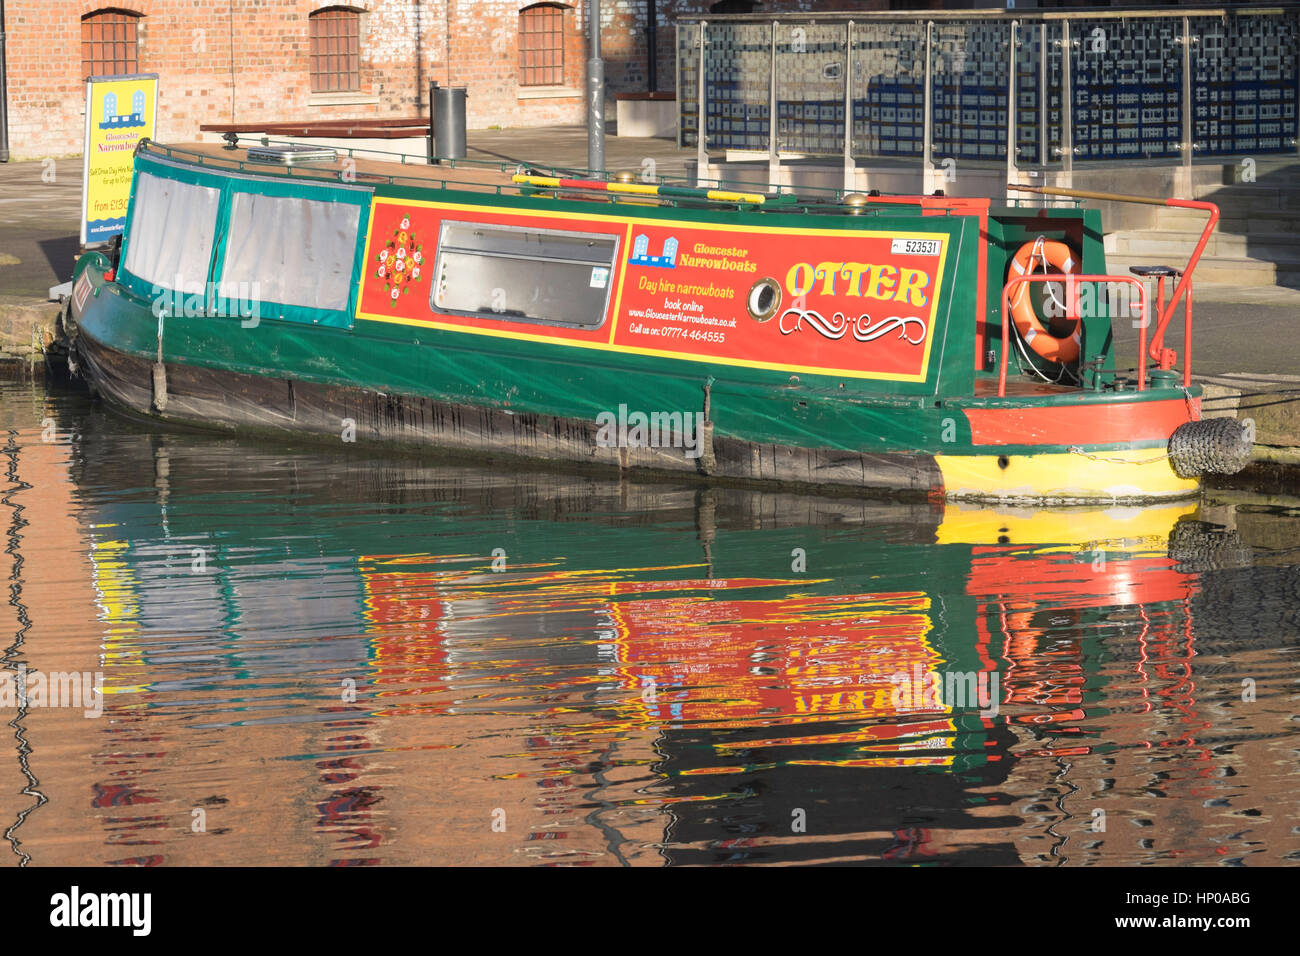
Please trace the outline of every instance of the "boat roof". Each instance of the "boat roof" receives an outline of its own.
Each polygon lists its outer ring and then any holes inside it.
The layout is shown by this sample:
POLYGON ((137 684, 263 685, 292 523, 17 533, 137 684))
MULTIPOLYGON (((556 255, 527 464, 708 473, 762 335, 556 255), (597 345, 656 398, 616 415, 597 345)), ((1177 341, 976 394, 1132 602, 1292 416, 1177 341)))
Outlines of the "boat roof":
MULTIPOLYGON (((283 142, 263 137, 237 137, 231 134, 229 143, 196 142, 167 145, 142 138, 136 152, 212 171, 351 185, 393 186, 492 193, 498 195, 547 195, 568 200, 718 208, 746 208, 754 211, 801 212, 847 216, 906 212, 901 207, 918 207, 924 215, 981 215, 1001 206, 1023 209, 1028 204, 1018 199, 1005 204, 985 198, 881 194, 878 190, 863 193, 833 188, 722 182, 705 185, 662 177, 648 184, 622 176, 540 164, 471 159, 442 159, 431 165, 424 157, 347 147, 317 147, 333 153, 333 158, 284 163, 257 158, 268 147, 304 148, 311 144, 283 142)), ((1077 201, 1058 204, 1071 209, 1078 207, 1077 201)), ((1032 208, 1042 212, 1042 202, 1035 201, 1032 208)))
POLYGON ((353 154, 354 151, 334 149, 334 161, 313 161, 297 165, 261 161, 249 157, 249 149, 260 144, 252 142, 232 148, 222 144, 201 142, 167 145, 144 140, 139 151, 220 171, 249 173, 287 178, 349 182, 354 175, 357 185, 375 184, 448 186, 498 191, 504 188, 515 189, 510 177, 516 169, 514 164, 465 160, 446 160, 443 165, 423 165, 353 154))

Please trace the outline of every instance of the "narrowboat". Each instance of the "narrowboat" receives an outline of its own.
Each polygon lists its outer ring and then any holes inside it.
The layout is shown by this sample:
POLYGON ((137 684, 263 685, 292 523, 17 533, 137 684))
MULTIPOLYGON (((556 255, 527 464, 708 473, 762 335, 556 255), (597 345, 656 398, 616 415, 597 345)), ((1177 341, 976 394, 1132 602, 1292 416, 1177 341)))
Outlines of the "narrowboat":
MULTIPOLYGON (((1239 470, 1250 452, 1250 430, 1229 419, 1200 420, 1200 389, 1162 337, 1179 299, 1185 300, 1185 351, 1191 344, 1191 268, 1163 270, 1158 304, 1137 276, 1107 276, 1100 215, 1067 189, 1031 201, 865 194, 783 188, 752 191, 633 181, 574 171, 455 161, 426 166, 390 164, 272 145, 166 146, 143 139, 137 148, 126 228, 119 245, 80 257, 62 320, 72 366, 108 403, 157 420, 267 435, 324 438, 354 449, 407 446, 490 459, 530 459, 579 466, 963 499, 1136 503, 1195 495, 1203 473, 1239 470), (1115 355, 1111 326, 1116 287, 1130 288, 1143 331, 1131 368, 1115 355), (1165 278, 1177 283, 1166 303, 1165 278)), ((1208 238, 1218 215, 1210 203, 1136 199, 1206 208, 1208 238)))

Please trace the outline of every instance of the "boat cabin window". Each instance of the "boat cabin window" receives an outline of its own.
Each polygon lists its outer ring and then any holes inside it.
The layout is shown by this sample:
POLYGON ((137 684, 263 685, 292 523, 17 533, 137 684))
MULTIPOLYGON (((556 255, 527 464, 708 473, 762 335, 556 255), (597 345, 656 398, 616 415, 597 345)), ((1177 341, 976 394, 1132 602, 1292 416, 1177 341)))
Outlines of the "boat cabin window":
POLYGON ((337 311, 347 309, 352 283, 361 207, 352 203, 320 201, 237 191, 232 195, 221 280, 223 295, 244 295, 258 301, 310 309, 337 311))
POLYGON ((159 289, 201 292, 207 282, 221 193, 220 189, 179 182, 140 171, 136 180, 123 269, 134 277, 159 289))
POLYGON ((502 319, 511 319, 589 329, 599 327, 604 321, 618 247, 617 236, 464 222, 444 221, 441 230, 432 296, 432 307, 443 312, 502 319))

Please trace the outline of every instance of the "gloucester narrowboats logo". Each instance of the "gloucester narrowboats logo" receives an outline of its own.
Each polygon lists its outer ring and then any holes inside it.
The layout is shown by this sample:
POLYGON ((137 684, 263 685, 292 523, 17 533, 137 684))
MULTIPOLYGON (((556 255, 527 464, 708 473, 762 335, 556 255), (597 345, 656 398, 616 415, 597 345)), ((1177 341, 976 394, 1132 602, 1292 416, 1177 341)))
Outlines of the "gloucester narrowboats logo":
POLYGON ((107 92, 102 97, 102 121, 98 124, 100 129, 112 130, 141 127, 146 125, 144 114, 146 110, 146 93, 143 89, 132 91, 130 113, 118 113, 118 97, 116 92, 107 92))
POLYGON ((631 264, 671 269, 675 268, 679 243, 675 237, 669 237, 663 242, 661 255, 649 255, 649 239, 646 235, 642 234, 636 236, 633 242, 633 252, 629 260, 631 264))

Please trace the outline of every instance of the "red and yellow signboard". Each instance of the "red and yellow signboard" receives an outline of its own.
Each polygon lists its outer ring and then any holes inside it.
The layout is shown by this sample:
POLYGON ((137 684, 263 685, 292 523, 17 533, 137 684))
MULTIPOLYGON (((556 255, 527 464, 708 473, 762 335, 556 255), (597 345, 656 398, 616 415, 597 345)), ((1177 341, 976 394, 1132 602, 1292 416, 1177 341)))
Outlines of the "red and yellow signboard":
POLYGON ((901 381, 924 381, 932 348, 949 239, 948 234, 825 229, 789 230, 601 216, 582 219, 551 212, 520 213, 453 204, 375 199, 357 318, 428 326, 480 334, 758 368, 901 381), (616 250, 613 261, 591 265, 590 288, 609 288, 603 321, 582 327, 481 314, 454 313, 437 307, 438 282, 474 282, 473 276, 440 268, 438 241, 445 222, 503 226, 521 236, 580 233, 609 241, 616 250))

